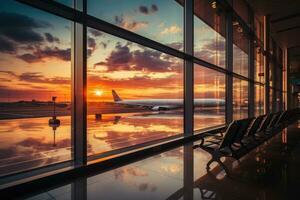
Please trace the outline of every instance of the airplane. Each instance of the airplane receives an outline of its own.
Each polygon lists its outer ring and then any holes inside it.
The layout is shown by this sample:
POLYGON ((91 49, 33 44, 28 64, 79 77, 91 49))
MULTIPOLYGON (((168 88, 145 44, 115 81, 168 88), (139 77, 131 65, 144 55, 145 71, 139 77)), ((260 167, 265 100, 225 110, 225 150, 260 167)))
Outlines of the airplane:
MULTIPOLYGON (((183 99, 150 99, 130 100, 123 100, 123 99, 119 97, 115 90, 112 90, 112 93, 113 99, 116 104, 120 104, 133 106, 137 106, 147 108, 154 111, 167 110, 182 108, 183 106, 183 99)), ((225 100, 221 99, 213 98, 203 98, 201 99, 194 99, 194 107, 211 107, 224 106, 225 104, 225 100)))

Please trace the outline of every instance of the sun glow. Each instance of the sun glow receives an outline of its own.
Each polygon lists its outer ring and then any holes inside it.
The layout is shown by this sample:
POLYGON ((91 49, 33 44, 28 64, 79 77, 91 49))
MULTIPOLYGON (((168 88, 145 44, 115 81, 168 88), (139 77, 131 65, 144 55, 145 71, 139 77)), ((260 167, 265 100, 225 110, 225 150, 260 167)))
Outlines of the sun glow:
POLYGON ((103 92, 104 91, 98 90, 96 90, 95 93, 96 96, 102 96, 103 92))

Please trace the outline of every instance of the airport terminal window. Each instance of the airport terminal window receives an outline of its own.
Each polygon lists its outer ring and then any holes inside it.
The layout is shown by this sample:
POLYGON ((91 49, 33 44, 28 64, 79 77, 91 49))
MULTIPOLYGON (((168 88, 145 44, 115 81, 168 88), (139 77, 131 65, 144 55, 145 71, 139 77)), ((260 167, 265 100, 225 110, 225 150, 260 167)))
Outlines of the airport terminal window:
POLYGON ((96 154, 112 150, 156 140, 183 133, 183 61, 174 57, 160 52, 108 34, 88 27, 88 69, 87 73, 88 77, 87 81, 88 85, 87 91, 88 111, 87 121, 88 143, 88 155, 96 154))
POLYGON ((255 84, 255 116, 263 115, 264 113, 264 86, 255 84))
POLYGON ((247 118, 248 116, 248 82, 237 78, 233 78, 233 119, 240 119, 247 118))
POLYGON ((234 72, 246 77, 248 77, 248 57, 249 41, 247 38, 247 34, 238 21, 233 21, 233 43, 234 41, 233 48, 233 70, 234 72))
POLYGON ((261 47, 257 47, 256 49, 255 47, 255 52, 254 56, 255 62, 254 75, 255 81, 262 83, 264 83, 264 67, 262 51, 261 47))
POLYGON ((194 67, 194 130, 197 130, 218 125, 225 124, 225 75, 219 72, 195 64, 194 67))
POLYGON ((71 7, 73 7, 74 3, 74 0, 54 0, 57 2, 65 5, 71 7))
POLYGON ((256 16, 255 15, 254 24, 255 33, 260 43, 261 41, 262 45, 264 41, 263 22, 262 17, 256 16))
POLYGON ((0 85, 0 176, 7 174, 23 171, 64 161, 71 159, 71 65, 71 30, 70 32, 71 23, 67 20, 47 13, 22 4, 15 1, 8 0, 1 2, 0 13, 0 85))
POLYGON ((273 87, 273 74, 272 74, 274 70, 274 63, 272 59, 270 59, 269 66, 269 83, 270 87, 273 87))
POLYGON ((88 14, 92 15, 115 25, 144 36, 179 50, 183 50, 183 5, 182 1, 166 0, 162 1, 158 0, 149 0, 145 1, 137 0, 124 1, 116 0, 88 0, 87 4, 88 14))
POLYGON ((273 110, 273 100, 274 90, 275 89, 271 88, 269 90, 269 110, 272 114, 273 110))
POLYGON ((226 40, 225 39, 225 19, 224 12, 221 8, 216 2, 212 2, 207 0, 198 0, 193 2, 195 3, 194 7, 194 55, 199 58, 208 62, 224 68, 225 66, 225 44, 226 40))

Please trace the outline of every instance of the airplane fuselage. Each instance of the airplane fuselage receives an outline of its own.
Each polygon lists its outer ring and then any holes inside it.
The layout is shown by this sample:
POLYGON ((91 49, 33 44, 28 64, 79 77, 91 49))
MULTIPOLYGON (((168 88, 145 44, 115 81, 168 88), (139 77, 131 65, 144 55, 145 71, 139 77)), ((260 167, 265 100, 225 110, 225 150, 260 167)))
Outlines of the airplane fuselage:
MULTIPOLYGON (((172 109, 179 108, 183 107, 183 100, 181 99, 144 99, 142 100, 128 100, 116 101, 115 103, 128 105, 141 106, 148 107, 156 109, 172 109)), ((223 106, 225 105, 225 101, 221 99, 211 99, 205 98, 207 99, 194 99, 194 106, 197 107, 210 107, 223 106)))

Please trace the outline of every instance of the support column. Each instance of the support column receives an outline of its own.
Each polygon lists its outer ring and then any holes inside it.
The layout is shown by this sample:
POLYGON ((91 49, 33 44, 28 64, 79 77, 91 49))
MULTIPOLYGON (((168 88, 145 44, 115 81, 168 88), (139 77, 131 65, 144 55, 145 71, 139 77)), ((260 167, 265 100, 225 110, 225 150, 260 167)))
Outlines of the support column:
MULTIPOLYGON (((226 66, 225 66, 228 71, 232 72, 233 70, 233 34, 232 17, 232 13, 228 12, 226 16, 226 66)), ((233 78, 231 74, 226 74, 226 85, 225 89, 226 93, 226 103, 225 112, 226 124, 229 124, 233 119, 233 78)))
POLYGON ((269 49, 270 31, 270 27, 269 29, 270 23, 270 18, 267 14, 265 17, 264 15, 264 71, 265 83, 264 100, 265 98, 264 104, 264 108, 265 114, 268 114, 269 112, 269 97, 270 91, 269 72, 269 49))
POLYGON ((87 179, 86 177, 82 177, 72 182, 71 187, 71 199, 74 200, 87 200, 87 179))
MULTIPOLYGON (((73 22, 72 45, 72 80, 73 84, 72 91, 72 100, 73 104, 72 115, 72 134, 73 152, 73 156, 74 162, 76 166, 81 166, 86 164, 87 160, 87 144, 86 121, 87 108, 86 99, 86 79, 87 67, 86 60, 87 56, 86 39, 86 27, 85 23, 83 24, 73 22)), ((86 12, 86 0, 76 0, 74 7, 83 12, 86 12)))
MULTIPOLYGON (((184 62, 184 132, 185 136, 193 135, 194 112, 194 77, 194 68, 192 60, 192 57, 188 58, 190 59, 185 59, 184 62)), ((193 10, 194 6, 193 4, 194 0, 185 0, 184 15, 184 50, 186 54, 193 56, 194 31, 193 20, 193 10)))
POLYGON ((183 198, 184 200, 188 200, 193 199, 194 181, 194 154, 193 143, 191 143, 184 146, 184 178, 183 176, 184 184, 184 193, 183 198))

